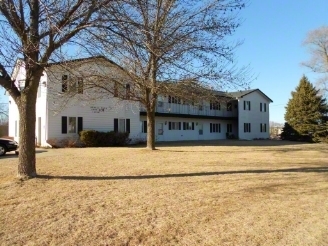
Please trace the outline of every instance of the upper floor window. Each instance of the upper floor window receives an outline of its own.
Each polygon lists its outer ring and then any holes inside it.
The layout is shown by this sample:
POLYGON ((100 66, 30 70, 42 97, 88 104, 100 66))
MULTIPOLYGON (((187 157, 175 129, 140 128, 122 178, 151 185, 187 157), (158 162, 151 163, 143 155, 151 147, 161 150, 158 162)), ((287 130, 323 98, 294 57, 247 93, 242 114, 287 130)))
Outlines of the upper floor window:
POLYGON ((126 99, 129 100, 130 98, 131 93, 130 84, 126 84, 126 99))
POLYGON ((18 88, 21 92, 25 87, 25 80, 18 80, 18 88))
POLYGON ((266 112, 266 103, 260 103, 260 111, 262 112, 266 112))
POLYGON ((232 111, 232 103, 227 103, 227 111, 232 111))
POLYGON ((249 101, 244 101, 244 110, 249 110, 250 112, 251 108, 251 102, 249 101))
POLYGON ((181 104, 181 99, 177 97, 169 96, 168 97, 168 103, 181 104))
POLYGON ((221 110, 221 106, 219 102, 210 102, 210 110, 221 110))
POLYGON ((78 94, 83 94, 83 90, 84 86, 83 78, 81 77, 79 77, 77 81, 77 90, 78 94))
POLYGON ((62 92, 67 92, 68 90, 68 75, 63 75, 62 78, 62 92))
POLYGON ((113 96, 116 97, 118 97, 118 82, 114 82, 113 92, 113 96))
POLYGON ((70 78, 69 75, 62 75, 62 92, 76 92, 79 94, 83 94, 83 83, 84 85, 83 79, 82 77, 74 78, 70 78))

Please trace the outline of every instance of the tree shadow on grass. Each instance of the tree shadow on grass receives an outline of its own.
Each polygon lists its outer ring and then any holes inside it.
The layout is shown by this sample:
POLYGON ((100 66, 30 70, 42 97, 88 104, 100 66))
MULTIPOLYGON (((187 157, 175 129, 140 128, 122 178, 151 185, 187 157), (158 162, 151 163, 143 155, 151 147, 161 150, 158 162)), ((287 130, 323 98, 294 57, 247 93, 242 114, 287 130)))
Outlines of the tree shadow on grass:
MULTIPOLYGON (((268 147, 277 146, 275 147, 284 146, 299 145, 310 144, 306 142, 289 141, 283 140, 228 140, 222 139, 224 140, 202 140, 184 141, 156 142, 156 147, 160 148, 161 147, 193 147, 220 146, 225 147, 223 146, 240 147, 268 147)), ((127 146, 130 148, 145 148, 147 144, 138 144, 136 145, 127 146)))
POLYGON ((186 173, 162 174, 143 175, 135 176, 128 176, 130 175, 124 176, 62 176, 42 175, 38 175, 37 178, 42 179, 50 179, 73 180, 135 180, 152 179, 169 178, 190 177, 213 176, 217 175, 250 174, 257 174, 280 173, 328 173, 328 167, 304 167, 302 168, 275 169, 271 170, 267 169, 249 170, 224 171, 216 172, 208 172, 186 173))

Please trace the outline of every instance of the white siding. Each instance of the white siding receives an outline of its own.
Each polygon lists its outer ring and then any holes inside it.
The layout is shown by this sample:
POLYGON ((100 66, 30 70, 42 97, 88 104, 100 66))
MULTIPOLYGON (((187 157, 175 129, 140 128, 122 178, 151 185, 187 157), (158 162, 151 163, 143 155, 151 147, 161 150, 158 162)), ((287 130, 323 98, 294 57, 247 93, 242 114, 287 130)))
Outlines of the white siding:
MULTIPOLYGON (((155 131, 156 141, 175 141, 198 140, 207 140, 226 139, 227 125, 229 123, 233 125, 233 130, 232 135, 233 133, 236 137, 238 128, 237 121, 226 120, 208 119, 187 118, 171 117, 155 117, 155 126, 156 124, 155 131), (210 123, 217 123, 221 125, 221 132, 218 133, 210 132, 210 123), (181 122, 181 130, 169 130, 169 122, 181 122), (194 130, 183 130, 183 122, 194 122, 194 130), (158 123, 163 123, 164 128, 164 132, 162 136, 158 134, 158 123), (203 135, 199 134, 201 124, 203 127, 203 135)), ((146 139, 146 133, 141 133, 140 134, 140 139, 146 139)), ((141 116, 140 119, 142 121, 146 121, 146 116, 141 116)), ((141 123, 140 121, 139 128, 141 132, 141 123)))
POLYGON ((265 138, 263 139, 269 138, 269 105, 270 101, 259 92, 255 91, 239 99, 238 107, 239 109, 239 119, 238 123, 239 127, 239 139, 245 139, 250 140, 256 138, 265 138), (244 101, 251 101, 251 110, 244 110, 244 101), (251 123, 251 132, 244 132, 244 123, 251 123), (260 112, 260 103, 266 103, 266 112, 260 112), (266 132, 260 132, 260 124, 266 124, 266 132))
POLYGON ((83 130, 94 130, 101 131, 105 132, 114 130, 114 118, 123 119, 130 119, 130 133, 129 137, 135 141, 139 136, 140 130, 140 119, 138 107, 126 101, 121 101, 118 103, 114 103, 115 99, 108 99, 106 100, 102 100, 92 104, 84 105, 79 104, 75 105, 70 105, 64 109, 59 112, 49 109, 48 114, 48 139, 53 139, 78 138, 78 133, 72 133, 62 134, 62 116, 71 117, 83 117, 83 130))

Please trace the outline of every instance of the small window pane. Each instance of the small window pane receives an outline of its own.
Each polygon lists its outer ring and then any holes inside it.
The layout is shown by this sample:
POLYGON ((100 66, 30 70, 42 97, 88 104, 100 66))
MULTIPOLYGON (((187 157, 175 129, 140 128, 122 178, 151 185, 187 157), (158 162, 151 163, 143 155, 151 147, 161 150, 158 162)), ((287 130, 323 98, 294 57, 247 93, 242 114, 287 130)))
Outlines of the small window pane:
POLYGON ((121 132, 125 132, 125 119, 119 119, 119 126, 118 131, 121 132))
POLYGON ((76 133, 76 117, 69 117, 68 127, 69 131, 67 132, 72 133, 76 133))

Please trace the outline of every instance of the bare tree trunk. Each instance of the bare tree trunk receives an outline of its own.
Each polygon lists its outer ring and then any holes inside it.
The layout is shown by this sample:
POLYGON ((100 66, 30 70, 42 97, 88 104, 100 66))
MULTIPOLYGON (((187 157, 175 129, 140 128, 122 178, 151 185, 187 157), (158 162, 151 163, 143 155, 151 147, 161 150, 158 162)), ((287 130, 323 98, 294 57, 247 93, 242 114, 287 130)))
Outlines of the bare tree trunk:
POLYGON ((19 154, 18 173, 18 177, 23 179, 36 177, 37 173, 36 174, 35 145, 35 131, 36 111, 35 106, 36 108, 36 95, 33 93, 22 93, 20 98, 18 107, 20 116, 19 127, 19 154))
POLYGON ((150 110, 147 110, 147 148, 151 150, 155 150, 155 111, 152 107, 150 110))

